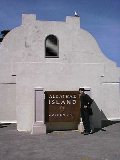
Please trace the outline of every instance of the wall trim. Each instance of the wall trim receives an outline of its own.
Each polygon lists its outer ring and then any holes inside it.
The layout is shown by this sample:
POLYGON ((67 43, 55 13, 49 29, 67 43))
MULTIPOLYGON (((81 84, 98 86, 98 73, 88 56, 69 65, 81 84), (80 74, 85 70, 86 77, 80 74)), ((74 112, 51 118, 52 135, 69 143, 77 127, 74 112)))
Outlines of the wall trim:
POLYGON ((0 121, 0 123, 4 124, 5 123, 17 123, 16 119, 15 121, 6 121, 2 120, 4 121, 0 121))

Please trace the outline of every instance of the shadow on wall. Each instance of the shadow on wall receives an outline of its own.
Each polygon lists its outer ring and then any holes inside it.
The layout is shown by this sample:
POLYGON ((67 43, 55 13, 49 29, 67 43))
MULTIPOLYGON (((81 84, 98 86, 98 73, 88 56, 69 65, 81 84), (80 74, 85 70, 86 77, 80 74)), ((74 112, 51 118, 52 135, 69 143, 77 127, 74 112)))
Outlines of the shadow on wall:
POLYGON ((94 100, 91 106, 91 107, 93 111, 92 119, 92 123, 95 129, 101 129, 110 125, 112 125, 116 123, 119 123, 120 121, 112 121, 108 120, 103 111, 99 109, 96 103, 95 102, 94 100))
MULTIPOLYGON (((102 129, 103 127, 106 127, 117 123, 120 123, 120 121, 115 121, 115 120, 114 121, 108 120, 106 117, 105 118, 102 118, 101 125, 102 125, 102 129), (105 119, 106 118, 106 119, 105 119)), ((102 115, 104 115, 103 111, 101 111, 102 115)))
POLYGON ((91 107, 93 111, 93 115, 91 117, 93 126, 95 127, 93 128, 101 128, 102 126, 101 127, 101 122, 102 118, 101 111, 98 107, 95 101, 94 100, 91 106, 91 107))

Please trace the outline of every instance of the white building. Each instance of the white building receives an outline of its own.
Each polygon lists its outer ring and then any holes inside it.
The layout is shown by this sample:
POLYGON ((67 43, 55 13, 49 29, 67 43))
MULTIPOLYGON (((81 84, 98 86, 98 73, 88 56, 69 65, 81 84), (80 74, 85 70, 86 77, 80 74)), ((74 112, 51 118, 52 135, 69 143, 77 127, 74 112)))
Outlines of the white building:
POLYGON ((101 120, 120 120, 120 68, 116 66, 115 62, 112 61, 106 57, 101 51, 95 39, 91 34, 80 27, 80 17, 72 16, 67 16, 65 22, 49 21, 40 21, 36 20, 36 15, 27 14, 22 15, 22 25, 10 31, 6 36, 2 42, 0 46, 0 122, 17 122, 17 129, 20 131, 31 131, 34 120, 34 88, 40 86, 44 88, 44 91, 48 90, 57 91, 57 90, 66 91, 78 90, 80 86, 85 86, 90 88, 92 97, 95 102, 93 119, 95 127, 101 127, 101 120))

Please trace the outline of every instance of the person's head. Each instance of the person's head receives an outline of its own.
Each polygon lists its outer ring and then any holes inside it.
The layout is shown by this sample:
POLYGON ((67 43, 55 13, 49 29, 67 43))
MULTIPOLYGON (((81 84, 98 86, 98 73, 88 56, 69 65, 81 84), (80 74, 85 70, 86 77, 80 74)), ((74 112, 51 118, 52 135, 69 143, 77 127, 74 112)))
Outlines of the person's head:
POLYGON ((79 88, 80 95, 81 94, 83 94, 85 90, 84 88, 79 88))

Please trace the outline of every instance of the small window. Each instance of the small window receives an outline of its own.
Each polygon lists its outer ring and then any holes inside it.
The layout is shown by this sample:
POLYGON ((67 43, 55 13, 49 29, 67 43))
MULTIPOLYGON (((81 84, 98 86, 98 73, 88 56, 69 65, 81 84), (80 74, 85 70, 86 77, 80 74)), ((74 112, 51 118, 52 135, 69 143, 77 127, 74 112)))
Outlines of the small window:
POLYGON ((59 42, 56 36, 52 35, 50 35, 46 37, 45 44, 45 57, 48 58, 58 58, 59 56, 59 42))

